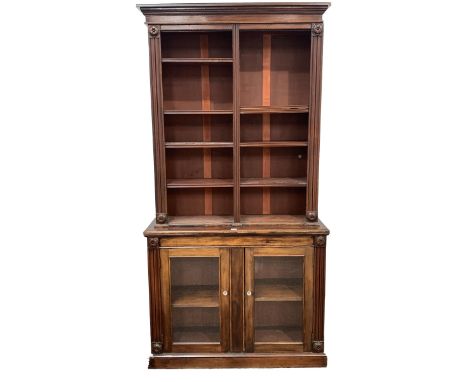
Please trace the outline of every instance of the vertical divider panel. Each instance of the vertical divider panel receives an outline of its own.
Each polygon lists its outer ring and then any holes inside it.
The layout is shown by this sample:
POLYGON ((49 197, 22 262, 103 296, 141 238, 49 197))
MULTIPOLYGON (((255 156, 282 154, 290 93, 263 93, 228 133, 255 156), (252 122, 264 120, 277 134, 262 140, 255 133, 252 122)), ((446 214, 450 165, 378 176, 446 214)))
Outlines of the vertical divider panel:
POLYGON ((230 261, 230 291, 231 313, 231 334, 230 338, 231 350, 233 352, 244 352, 244 271, 244 248, 231 248, 230 261))
MULTIPOLYGON (((210 65, 206 63, 201 65, 201 75, 202 111, 211 111, 210 78, 210 65)), ((211 166, 211 149, 205 148, 203 152, 203 169, 204 179, 211 179, 212 175, 211 166)), ((212 215, 212 188, 204 188, 204 211, 205 215, 212 215)), ((211 141, 211 120, 209 116, 204 115, 202 118, 203 128, 203 141, 211 141)), ((209 58, 208 34, 200 34, 200 58, 209 58)))
MULTIPOLYGON (((262 106, 270 106, 271 102, 271 86, 270 82, 271 78, 271 33, 263 33, 262 74, 262 106)), ((262 178, 270 178, 270 148, 264 147, 262 155, 262 178)), ((262 141, 270 141, 270 114, 264 113, 262 116, 262 141)), ((271 213, 270 195, 270 188, 264 186, 263 191, 263 198, 262 211, 263 215, 271 213)))
POLYGON ((162 81, 161 50, 161 42, 159 26, 149 25, 150 70, 151 95, 153 138, 153 149, 156 196, 155 198, 157 223, 165 223, 167 219, 167 201, 166 178, 165 151, 164 124, 163 94, 162 81), (152 28, 156 28, 157 34, 151 33, 152 28))
POLYGON ((239 40, 239 25, 237 24, 233 26, 232 35, 233 67, 233 185, 234 185, 233 189, 234 223, 240 223, 240 83, 239 40))
POLYGON ((318 183, 319 161, 320 137, 320 120, 321 98, 322 72, 322 45, 323 23, 312 24, 311 36, 310 73, 309 121, 308 158, 308 169, 307 173, 308 177, 306 207, 307 215, 310 220, 317 220, 318 216, 318 183))
POLYGON ((245 248, 245 289, 246 293, 245 302, 245 352, 254 352, 254 250, 251 248, 245 248))

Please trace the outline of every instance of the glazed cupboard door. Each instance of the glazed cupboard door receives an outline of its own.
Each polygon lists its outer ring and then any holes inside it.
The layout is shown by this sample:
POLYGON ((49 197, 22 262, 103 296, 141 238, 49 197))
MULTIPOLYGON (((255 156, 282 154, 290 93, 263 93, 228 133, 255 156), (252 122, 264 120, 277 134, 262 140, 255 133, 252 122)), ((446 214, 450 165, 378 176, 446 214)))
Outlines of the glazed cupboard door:
POLYGON ((163 344, 165 352, 221 352, 229 350, 229 249, 209 248, 204 248, 168 249, 161 249, 161 282, 163 310, 163 321, 164 333, 163 344))
POLYGON ((311 351, 312 287, 313 262, 312 255, 313 248, 303 247, 275 248, 245 248, 245 318, 246 322, 245 347, 247 352, 302 351, 311 351))

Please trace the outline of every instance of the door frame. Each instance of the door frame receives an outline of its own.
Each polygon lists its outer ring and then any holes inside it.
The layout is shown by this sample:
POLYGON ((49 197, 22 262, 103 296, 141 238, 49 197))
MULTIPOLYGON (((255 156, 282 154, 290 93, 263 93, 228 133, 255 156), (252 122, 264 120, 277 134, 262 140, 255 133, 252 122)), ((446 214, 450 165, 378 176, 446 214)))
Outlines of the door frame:
POLYGON ((283 351, 296 352, 310 352, 312 349, 312 328, 313 306, 313 263, 314 247, 257 247, 247 248, 246 246, 245 251, 245 312, 245 352, 279 352, 283 351), (277 256, 288 257, 292 256, 297 257, 303 257, 303 340, 299 343, 276 342, 266 343, 255 343, 255 336, 254 319, 255 315, 254 308, 255 304, 254 265, 255 258, 261 256, 270 257, 277 256), (253 292, 249 295, 249 291, 253 292))
POLYGON ((161 280, 162 323, 163 327, 163 352, 227 352, 229 348, 230 324, 230 293, 229 289, 230 283, 230 261, 229 248, 203 247, 197 248, 160 248, 161 280), (220 343, 206 343, 202 342, 184 343, 173 343, 172 336, 171 276, 170 272, 171 262, 171 258, 176 258, 179 257, 219 257, 219 308, 220 330, 220 343))

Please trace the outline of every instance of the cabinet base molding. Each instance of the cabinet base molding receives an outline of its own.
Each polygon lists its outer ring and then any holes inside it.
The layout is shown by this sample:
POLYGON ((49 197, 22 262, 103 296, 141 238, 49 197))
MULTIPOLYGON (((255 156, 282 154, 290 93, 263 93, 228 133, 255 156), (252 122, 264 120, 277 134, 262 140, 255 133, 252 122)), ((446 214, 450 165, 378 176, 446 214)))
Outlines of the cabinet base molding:
POLYGON ((211 368, 276 368, 299 367, 327 367, 327 356, 323 353, 255 353, 247 354, 245 353, 205 354, 170 353, 150 357, 148 369, 211 368))

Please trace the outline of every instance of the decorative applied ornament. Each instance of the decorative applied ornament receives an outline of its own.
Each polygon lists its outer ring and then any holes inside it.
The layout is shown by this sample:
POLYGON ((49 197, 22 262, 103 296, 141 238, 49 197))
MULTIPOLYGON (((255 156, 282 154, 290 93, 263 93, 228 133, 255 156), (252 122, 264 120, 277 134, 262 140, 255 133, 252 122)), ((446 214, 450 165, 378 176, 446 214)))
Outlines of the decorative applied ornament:
POLYGON ((151 347, 152 354, 158 354, 162 353, 163 348, 162 343, 163 342, 152 342, 151 347))
POLYGON ((317 213, 313 211, 307 211, 306 214, 306 218, 310 221, 316 221, 317 219, 317 213))
POLYGON ((159 34, 159 29, 158 27, 154 25, 150 25, 148 28, 148 31, 151 37, 157 37, 159 34))
POLYGON ((158 246, 159 244, 159 239, 157 238, 150 238, 148 241, 148 245, 153 248, 158 246))
POLYGON ((322 341, 313 341, 312 346, 312 351, 316 353, 323 353, 324 351, 324 342, 322 341))
POLYGON ((163 213, 159 213, 161 214, 157 214, 156 218, 156 222, 159 224, 164 224, 166 222, 167 218, 167 214, 163 213))
POLYGON ((324 247, 326 243, 326 237, 324 236, 317 236, 315 239, 315 246, 318 247, 324 247))
POLYGON ((312 31, 315 36, 320 36, 322 34, 323 28, 323 24, 312 24, 312 31))

